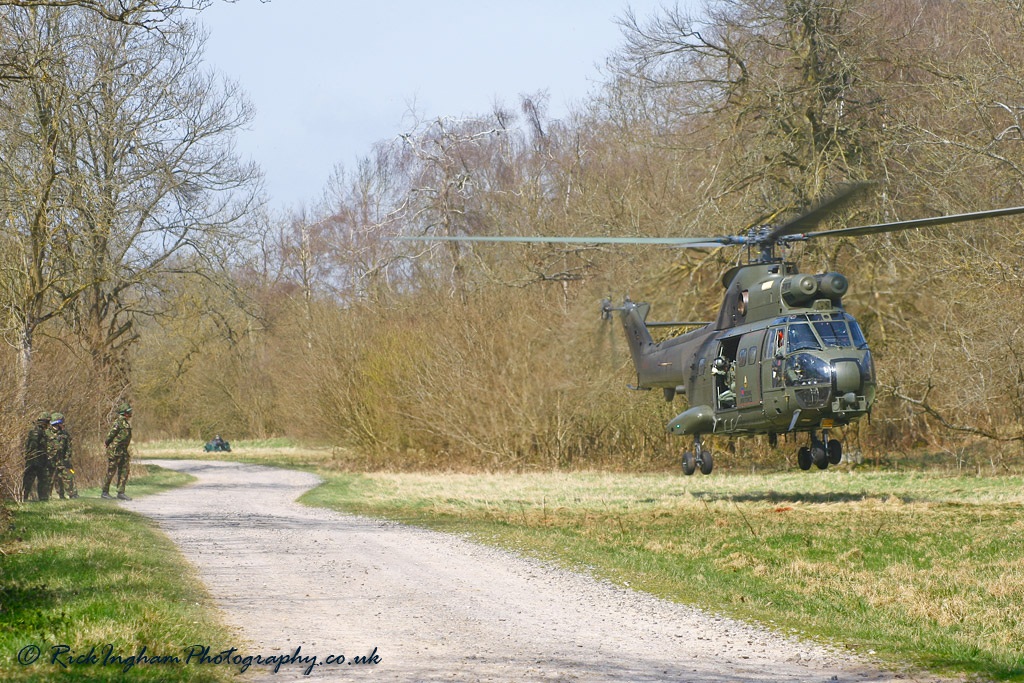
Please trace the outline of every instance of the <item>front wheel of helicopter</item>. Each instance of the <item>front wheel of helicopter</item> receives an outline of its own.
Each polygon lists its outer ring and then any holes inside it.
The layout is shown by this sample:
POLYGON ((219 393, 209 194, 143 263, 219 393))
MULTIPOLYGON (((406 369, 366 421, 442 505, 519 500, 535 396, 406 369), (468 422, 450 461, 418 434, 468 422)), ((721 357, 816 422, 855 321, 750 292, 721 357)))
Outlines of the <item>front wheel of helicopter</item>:
POLYGON ((713 460, 712 453, 707 450, 701 450, 698 461, 702 474, 707 475, 711 473, 713 469, 713 460))
POLYGON ((682 470, 685 475, 689 476, 695 473, 697 465, 694 453, 688 451, 683 453, 682 460, 682 470))

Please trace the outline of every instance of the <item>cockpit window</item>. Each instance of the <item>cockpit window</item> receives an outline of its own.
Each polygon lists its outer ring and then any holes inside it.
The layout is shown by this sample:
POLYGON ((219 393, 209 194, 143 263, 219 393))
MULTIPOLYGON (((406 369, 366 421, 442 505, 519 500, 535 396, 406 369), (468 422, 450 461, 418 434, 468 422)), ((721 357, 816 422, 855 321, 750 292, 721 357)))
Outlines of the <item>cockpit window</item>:
POLYGON ((788 329, 788 352, 791 353, 797 351, 810 349, 815 350, 820 350, 820 346, 810 327, 807 323, 800 323, 796 324, 791 324, 788 329))
POLYGON ((849 323, 853 345, 858 349, 867 349, 868 345, 859 325, 851 316, 846 316, 849 323))
POLYGON ((852 344, 845 322, 837 320, 812 323, 825 347, 850 347, 852 344))
POLYGON ((810 354, 800 353, 786 359, 784 373, 786 386, 805 386, 831 383, 831 367, 828 362, 810 354))

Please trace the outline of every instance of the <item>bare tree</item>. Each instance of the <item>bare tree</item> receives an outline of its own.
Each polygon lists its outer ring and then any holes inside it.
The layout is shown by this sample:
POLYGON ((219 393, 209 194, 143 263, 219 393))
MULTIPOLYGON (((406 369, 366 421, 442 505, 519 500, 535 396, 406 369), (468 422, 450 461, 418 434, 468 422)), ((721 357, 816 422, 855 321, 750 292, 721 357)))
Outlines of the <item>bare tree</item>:
POLYGON ((84 288, 71 317, 73 327, 85 337, 97 361, 106 366, 123 360, 126 347, 137 338, 133 326, 136 315, 157 313, 161 302, 159 291, 151 289, 166 273, 216 273, 230 246, 239 242, 240 232, 257 201, 259 174, 255 165, 239 163, 231 149, 233 133, 248 122, 253 111, 236 85, 205 71, 201 63, 204 36, 194 24, 183 21, 175 32, 160 34, 86 17, 82 19, 90 28, 74 86, 81 95, 70 110, 67 125, 72 143, 68 145, 69 186, 76 231, 74 268, 77 285, 84 288))
POLYGON ((865 19, 857 0, 727 0, 709 5, 706 14, 692 17, 678 8, 665 11, 653 19, 643 22, 630 12, 622 22, 627 43, 611 63, 616 73, 651 92, 674 93, 671 102, 686 117, 683 131, 690 134, 699 128, 714 129, 713 143, 725 159, 717 193, 746 193, 746 202, 757 201, 769 215, 778 210, 800 208, 826 192, 839 179, 859 178, 872 156, 870 132, 876 125, 879 102, 871 81, 864 75, 864 63, 878 30, 865 19))
MULTIPOLYGON (((199 11, 211 5, 214 0, 0 0, 0 18, 4 21, 23 20, 42 12, 66 12, 78 14, 88 13, 109 22, 163 32, 175 30, 176 24, 175 20, 186 11, 199 11)), ((0 33, 0 91, 14 82, 32 78, 38 65, 31 60, 32 53, 8 34, 0 33)), ((222 0, 226 2, 234 2, 237 0, 222 0)))
POLYGON ((63 312, 81 292, 82 285, 73 283, 66 256, 70 253, 66 154, 68 113, 74 98, 69 78, 74 68, 74 44, 80 37, 65 18, 50 12, 26 15, 4 15, 0 31, 15 38, 26 57, 25 63, 31 65, 25 85, 9 92, 0 101, 0 238, 4 242, 2 272, 3 303, 9 315, 5 329, 10 343, 18 350, 17 402, 24 405, 31 372, 34 340, 38 327, 63 312))
MULTIPOLYGON (((198 11, 210 6, 214 0, 0 0, 0 8, 5 7, 26 9, 31 8, 49 8, 87 10, 108 21, 147 28, 155 28, 172 16, 184 10, 198 11)), ((237 0, 224 0, 231 3, 237 0)))
MULTIPOLYGON (((490 144, 507 133, 499 119, 477 118, 460 120, 447 117, 441 117, 432 121, 419 124, 411 131, 400 136, 406 147, 402 165, 410 183, 409 204, 405 217, 406 228, 418 234, 430 233, 447 236, 482 234, 486 229, 486 214, 478 209, 478 201, 485 191, 481 159, 490 157, 490 144)), ((464 298, 465 279, 461 245, 451 241, 447 246, 453 294, 464 298)))
POLYGON ((9 340, 18 347, 20 398, 29 382, 33 337, 40 325, 60 315, 83 338, 97 363, 113 369, 125 361, 124 352, 135 337, 136 316, 157 313, 165 303, 160 291, 164 275, 190 273, 213 279, 232 248, 239 248, 245 221, 258 198, 259 173, 253 164, 239 164, 232 150, 232 134, 249 120, 251 108, 235 85, 203 70, 201 63, 203 36, 193 23, 179 21, 173 31, 157 32, 107 20, 94 13, 41 7, 39 10, 3 13, 3 31, 16 37, 33 70, 7 93, 0 107, 2 232, 8 247, 2 286, 10 315, 9 340))

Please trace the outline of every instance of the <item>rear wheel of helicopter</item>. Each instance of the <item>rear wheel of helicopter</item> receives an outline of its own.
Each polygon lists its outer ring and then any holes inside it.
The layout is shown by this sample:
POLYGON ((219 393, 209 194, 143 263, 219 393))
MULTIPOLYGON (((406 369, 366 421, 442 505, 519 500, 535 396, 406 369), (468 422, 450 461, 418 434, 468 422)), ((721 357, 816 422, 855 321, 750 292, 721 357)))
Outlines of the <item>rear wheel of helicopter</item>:
POLYGON ((688 476, 693 475, 696 470, 696 458, 694 453, 688 451, 683 453, 682 460, 682 469, 684 474, 688 476))
POLYGON ((798 464, 801 470, 808 471, 812 465, 812 460, 810 448, 806 447, 802 447, 798 449, 798 464))
POLYGON ((830 439, 827 444, 827 453, 829 464, 838 465, 842 459, 842 446, 841 442, 835 439, 830 439))
POLYGON ((713 468, 713 462, 712 453, 707 450, 702 450, 700 458, 700 469, 703 475, 707 475, 711 473, 713 468))
POLYGON ((823 470, 827 468, 829 464, 829 460, 824 447, 819 443, 811 447, 811 457, 814 463, 818 468, 823 470))

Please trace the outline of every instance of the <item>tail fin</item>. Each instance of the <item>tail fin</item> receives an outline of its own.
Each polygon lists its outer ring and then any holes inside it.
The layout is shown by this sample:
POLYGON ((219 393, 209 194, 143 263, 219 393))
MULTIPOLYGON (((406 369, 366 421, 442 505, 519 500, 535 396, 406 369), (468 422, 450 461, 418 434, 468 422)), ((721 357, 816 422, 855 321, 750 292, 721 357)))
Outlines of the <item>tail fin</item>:
POLYGON ((603 299, 601 306, 601 313, 602 319, 609 319, 613 311, 618 311, 624 328, 632 359, 639 378, 641 367, 641 359, 645 348, 653 344, 653 339, 645 322, 651 306, 647 303, 634 303, 627 296, 620 307, 613 307, 609 299, 603 299))

